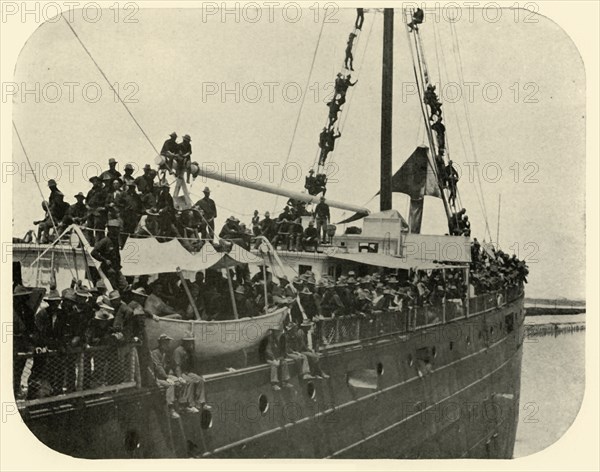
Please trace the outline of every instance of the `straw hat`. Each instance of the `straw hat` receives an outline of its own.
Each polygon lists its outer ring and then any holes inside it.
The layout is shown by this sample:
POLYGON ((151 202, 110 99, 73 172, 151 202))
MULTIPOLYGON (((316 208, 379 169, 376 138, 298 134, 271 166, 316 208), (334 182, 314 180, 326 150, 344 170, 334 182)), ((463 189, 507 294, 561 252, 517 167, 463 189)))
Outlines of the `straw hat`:
POLYGON ((162 335, 161 333, 157 339, 158 342, 165 341, 170 341, 174 339, 163 332, 162 335))

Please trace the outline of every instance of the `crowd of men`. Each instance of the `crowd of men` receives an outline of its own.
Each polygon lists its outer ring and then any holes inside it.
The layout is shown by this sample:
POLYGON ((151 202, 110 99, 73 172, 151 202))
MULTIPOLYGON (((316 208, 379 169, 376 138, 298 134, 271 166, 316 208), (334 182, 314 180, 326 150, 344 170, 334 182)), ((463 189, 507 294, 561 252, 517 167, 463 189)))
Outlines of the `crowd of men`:
POLYGON ((288 200, 287 204, 277 218, 271 218, 271 214, 267 211, 261 219, 256 209, 251 221, 252 236, 256 238, 256 246, 261 245, 261 239, 256 237, 261 236, 270 241, 274 248, 280 247, 286 250, 295 251, 316 251, 320 244, 326 244, 330 242, 330 236, 329 229, 331 216, 329 207, 325 201, 325 197, 321 197, 313 212, 308 211, 305 203, 292 199, 288 200), (306 227, 303 226, 303 217, 310 217, 306 227))
MULTIPOLYGON (((60 294, 54 288, 44 297, 45 307, 35 313, 27 302, 31 291, 19 285, 13 286, 16 352, 52 350, 68 353, 78 349, 99 346, 120 346, 138 343, 142 382, 159 384, 167 388, 173 415, 179 410, 194 413, 205 407, 206 401, 201 377, 194 373, 193 335, 186 336, 177 355, 170 351, 168 336, 159 339, 157 351, 149 352, 144 327, 147 319, 165 317, 176 319, 228 320, 238 317, 253 317, 282 308, 290 308, 290 320, 284 333, 269 335, 270 343, 262 347, 263 359, 271 364, 273 387, 286 386, 286 362, 281 362, 282 356, 296 360, 303 377, 308 378, 324 375, 318 364, 318 357, 311 356, 307 336, 314 321, 339 317, 367 317, 378 312, 398 312, 415 307, 440 305, 443 301, 453 300, 465 306, 466 298, 522 285, 527 282, 528 269, 525 262, 473 239, 468 287, 464 268, 459 267, 442 270, 375 273, 358 276, 353 270, 336 278, 325 275, 318 280, 310 270, 290 280, 286 276, 276 277, 268 270, 251 276, 247 266, 242 265, 232 269, 227 277, 219 270, 208 269, 197 273, 193 281, 183 280, 176 274, 160 274, 151 283, 149 275, 130 278, 124 290, 107 290, 101 279, 91 288, 76 280, 60 294), (281 335, 292 339, 281 345, 281 335)), ((35 360, 28 381, 30 398, 74 390, 76 357, 67 355, 53 370, 46 369, 45 364, 57 360, 35 360)), ((85 376, 85 387, 107 383, 106 374, 118 360, 117 354, 102 357, 98 354, 87 358, 83 373, 90 372, 93 358, 95 376, 85 376)), ((15 374, 20 376, 26 366, 15 367, 15 374)))
POLYGON ((482 246, 475 237, 471 246, 470 284, 474 287, 475 294, 478 295, 492 291, 504 289, 515 286, 521 286, 525 283, 527 283, 528 267, 525 261, 520 259, 514 254, 511 256, 499 249, 497 250, 491 245, 482 246))

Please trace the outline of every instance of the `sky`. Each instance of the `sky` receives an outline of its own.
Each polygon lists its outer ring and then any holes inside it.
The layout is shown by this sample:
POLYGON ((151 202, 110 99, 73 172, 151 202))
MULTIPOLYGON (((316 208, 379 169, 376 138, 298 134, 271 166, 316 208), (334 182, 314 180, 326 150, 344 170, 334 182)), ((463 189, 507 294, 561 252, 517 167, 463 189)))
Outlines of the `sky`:
MULTIPOLYGON (((55 178, 70 203, 75 193, 89 190, 87 178, 106 168, 109 157, 116 157, 121 169, 128 161, 140 167, 152 162, 170 131, 192 135, 193 160, 245 178, 278 185, 292 190, 302 190, 304 176, 315 160, 319 133, 326 120, 332 81, 342 65, 346 40, 354 22, 354 9, 329 10, 326 24, 307 8, 295 22, 296 12, 264 11, 256 22, 256 11, 239 11, 239 22, 234 15, 205 15, 198 9, 140 9, 131 17, 138 23, 126 23, 109 9, 93 24, 75 10, 71 25, 121 96, 153 144, 149 144, 64 21, 40 25, 24 46, 15 69, 15 83, 40 93, 14 95, 13 119, 40 180, 55 178)), ((460 195, 472 223, 473 236, 487 240, 483 206, 493 241, 499 233, 500 247, 529 261, 530 273, 527 296, 585 298, 585 69, 574 43, 556 23, 542 16, 516 17, 514 11, 504 9, 495 23, 475 9, 471 19, 465 9, 453 29, 447 19, 454 11, 428 16, 421 28, 425 57, 433 82, 439 82, 451 157, 461 172, 460 195), (501 208, 498 234, 498 202, 501 195, 501 208), (481 178, 482 199, 476 171, 481 178)), ((350 90, 341 118, 342 134, 330 165, 328 197, 378 210, 379 161, 382 13, 368 10, 355 52, 356 86, 350 90)), ((395 171, 423 140, 424 126, 414 86, 413 64, 400 10, 395 18, 393 165, 395 171)), ((190 190, 200 198, 203 187, 209 185, 219 210, 218 227, 230 214, 249 222, 253 209, 274 211, 285 203, 284 199, 218 182, 196 179, 190 190)), ((35 219, 42 219, 41 198, 13 131, 13 160, 19 170, 13 181, 13 234, 22 236, 35 219)), ((426 197, 422 233, 441 234, 446 232, 442 201, 426 197)), ((395 193, 393 205, 407 218, 408 197, 395 193)), ((333 209, 334 221, 348 215, 333 209)))

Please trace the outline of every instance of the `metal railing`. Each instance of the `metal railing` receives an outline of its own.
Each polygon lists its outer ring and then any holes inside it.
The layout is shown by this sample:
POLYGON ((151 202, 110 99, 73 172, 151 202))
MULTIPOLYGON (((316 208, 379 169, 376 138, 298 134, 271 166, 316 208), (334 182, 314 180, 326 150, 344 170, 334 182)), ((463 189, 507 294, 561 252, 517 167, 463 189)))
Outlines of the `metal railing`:
POLYGON ((103 346, 56 351, 16 353, 13 364, 14 374, 13 380, 16 399, 31 401, 75 394, 81 392, 99 390, 104 391, 136 386, 141 386, 141 376, 137 348, 133 343, 121 346, 103 346))
POLYGON ((466 300, 457 299, 445 300, 439 305, 428 305, 405 308, 400 311, 378 311, 368 315, 357 314, 317 320, 313 334, 313 345, 316 350, 323 349, 346 343, 361 341, 381 336, 406 333, 414 330, 442 324, 457 319, 474 316, 505 305, 522 295, 522 287, 511 287, 484 294, 468 299, 468 312, 466 300))

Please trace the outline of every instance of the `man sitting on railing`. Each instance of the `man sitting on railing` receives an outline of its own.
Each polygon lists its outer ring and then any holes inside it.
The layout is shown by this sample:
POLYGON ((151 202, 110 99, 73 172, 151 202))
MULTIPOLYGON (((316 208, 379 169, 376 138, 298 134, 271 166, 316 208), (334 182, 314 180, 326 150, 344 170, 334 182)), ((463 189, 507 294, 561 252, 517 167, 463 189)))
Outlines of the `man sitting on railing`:
POLYGON ((297 325, 293 322, 289 322, 285 327, 285 331, 282 336, 284 343, 286 357, 295 360, 300 367, 300 374, 302 379, 307 380, 315 378, 311 373, 311 372, 307 356, 299 351, 296 340, 297 325))
POLYGON ((179 404, 186 405, 183 410, 189 413, 197 413, 200 411, 198 407, 205 410, 212 409, 206 403, 204 378, 194 372, 194 345, 195 341, 193 333, 188 332, 183 337, 180 345, 173 352, 172 370, 176 377, 183 381, 183 391, 179 398, 179 404))
POLYGON ((170 349, 170 343, 173 338, 165 334, 161 334, 158 338, 158 348, 151 351, 151 356, 152 364, 150 367, 157 384, 162 387, 166 387, 166 400, 171 418, 176 419, 180 418, 175 405, 176 387, 181 387, 185 385, 185 381, 173 375, 166 373, 169 372, 171 360, 169 355, 170 349))
POLYGON ((259 355, 261 359, 270 365, 270 379, 273 390, 277 391, 281 390, 280 381, 283 387, 288 388, 293 388, 293 386, 289 381, 290 376, 285 358, 285 353, 280 343, 280 331, 275 329, 270 329, 268 337, 261 343, 259 355))

